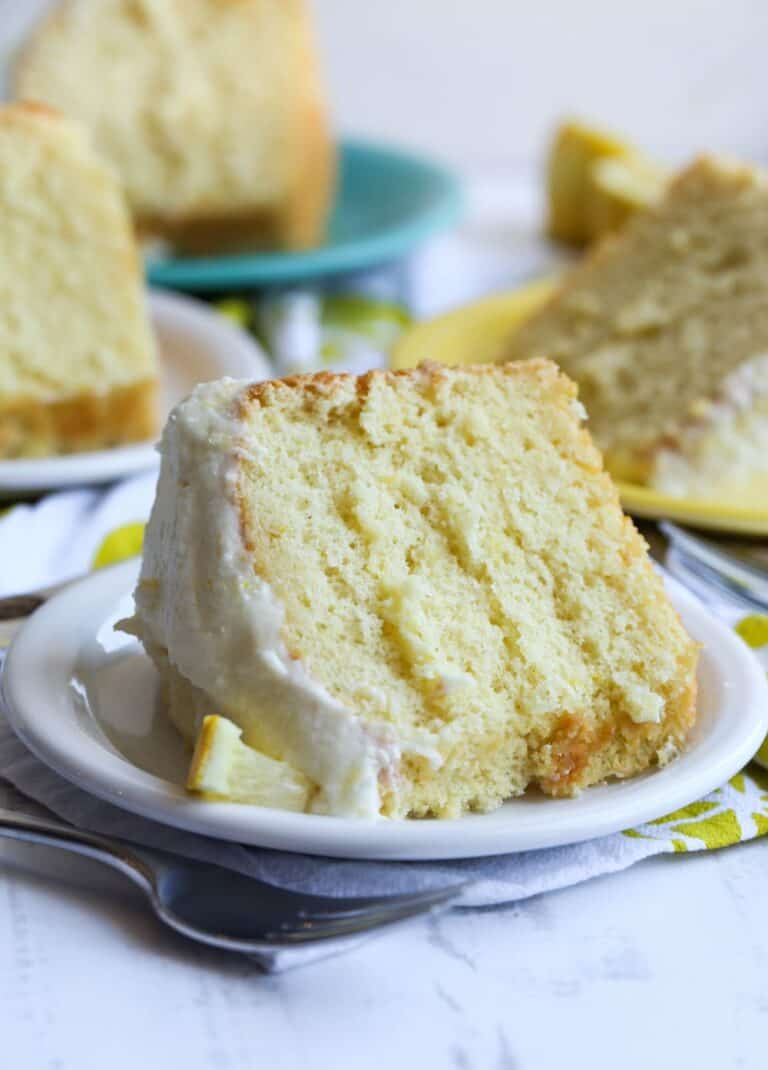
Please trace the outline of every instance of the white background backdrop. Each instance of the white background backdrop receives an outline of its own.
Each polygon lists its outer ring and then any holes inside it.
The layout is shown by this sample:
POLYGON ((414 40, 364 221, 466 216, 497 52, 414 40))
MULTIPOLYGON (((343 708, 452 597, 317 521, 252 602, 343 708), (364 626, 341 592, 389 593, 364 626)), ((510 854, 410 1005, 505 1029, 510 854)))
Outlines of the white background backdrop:
POLYGON ((768 161, 768 96, 766 92, 766 46, 768 42, 768 4, 761 0, 534 0, 312 0, 324 48, 329 79, 341 125, 424 147, 474 170, 497 170, 537 158, 552 124, 564 113, 578 113, 626 131, 645 147, 671 160, 683 159, 701 149, 716 149, 768 161))
MULTIPOLYGON (((539 157, 553 122, 564 113, 575 113, 615 126, 661 157, 677 162, 702 149, 716 149, 768 162, 768 94, 766 90, 766 47, 768 43, 768 4, 763 0, 455 0, 311 0, 321 38, 334 105, 341 129, 384 137, 428 150, 472 171, 497 171, 530 163, 539 157)), ((0 0, 0 32, 18 29, 47 4, 47 0, 0 0)))

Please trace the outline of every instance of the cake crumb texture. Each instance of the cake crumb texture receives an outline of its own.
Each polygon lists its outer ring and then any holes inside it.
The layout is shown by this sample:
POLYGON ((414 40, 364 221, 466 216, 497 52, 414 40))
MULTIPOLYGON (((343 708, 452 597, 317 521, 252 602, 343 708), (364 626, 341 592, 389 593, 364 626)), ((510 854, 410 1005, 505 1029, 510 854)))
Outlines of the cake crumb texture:
POLYGON ((396 816, 455 816, 467 809, 488 810, 534 783, 553 795, 568 795, 609 776, 626 777, 655 763, 670 745, 680 747, 694 716, 696 647, 684 631, 648 559, 644 542, 623 513, 597 451, 578 421, 574 386, 549 363, 446 369, 435 365, 400 373, 375 372, 359 378, 321 374, 250 386, 239 401, 243 451, 237 482, 241 529, 256 574, 269 584, 284 609, 283 637, 287 650, 341 704, 372 723, 392 725, 395 735, 427 731, 442 757, 439 764, 415 752, 404 754, 399 775, 383 789, 382 811, 396 816))

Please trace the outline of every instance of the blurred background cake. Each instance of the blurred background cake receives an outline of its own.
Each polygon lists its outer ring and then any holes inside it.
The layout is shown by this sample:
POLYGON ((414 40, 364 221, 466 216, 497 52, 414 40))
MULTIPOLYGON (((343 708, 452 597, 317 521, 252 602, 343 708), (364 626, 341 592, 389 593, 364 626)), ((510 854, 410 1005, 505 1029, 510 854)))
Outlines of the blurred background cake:
POLYGON ((619 478, 650 485, 672 495, 737 501, 768 499, 768 175, 715 157, 701 159, 678 176, 660 202, 632 216, 618 236, 605 240, 569 274, 553 298, 514 333, 504 353, 507 360, 543 356, 556 360, 579 384, 592 432, 605 452, 608 468, 619 478))
POLYGON ((304 0, 61 0, 33 32, 15 62, 13 89, 16 97, 46 102, 87 126, 98 149, 119 173, 140 235, 165 240, 180 250, 203 253, 257 247, 302 248, 314 245, 323 238, 334 186, 335 153, 311 29, 304 0))
POLYGON ((27 457, 94 449, 150 439, 158 431, 156 356, 146 310, 141 265, 129 216, 117 179, 93 148, 84 129, 46 108, 23 104, 0 109, 0 407, 0 458, 27 457))

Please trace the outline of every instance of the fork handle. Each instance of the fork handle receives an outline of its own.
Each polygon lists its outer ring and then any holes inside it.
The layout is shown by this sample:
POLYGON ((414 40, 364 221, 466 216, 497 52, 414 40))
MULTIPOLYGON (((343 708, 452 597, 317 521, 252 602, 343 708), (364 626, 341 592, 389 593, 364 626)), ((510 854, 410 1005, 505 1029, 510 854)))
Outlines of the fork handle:
POLYGON ((47 601, 71 585, 73 581, 69 580, 32 592, 0 597, 0 621, 20 621, 31 615, 47 601))
POLYGON ((7 647, 23 622, 52 597, 69 586, 69 582, 65 582, 31 593, 9 596, 0 598, 0 649, 7 647))
POLYGON ((0 837, 52 846, 104 863, 121 872, 148 893, 152 891, 154 884, 154 875, 152 870, 139 856, 128 850, 120 843, 101 836, 80 830, 66 824, 0 808, 0 837))

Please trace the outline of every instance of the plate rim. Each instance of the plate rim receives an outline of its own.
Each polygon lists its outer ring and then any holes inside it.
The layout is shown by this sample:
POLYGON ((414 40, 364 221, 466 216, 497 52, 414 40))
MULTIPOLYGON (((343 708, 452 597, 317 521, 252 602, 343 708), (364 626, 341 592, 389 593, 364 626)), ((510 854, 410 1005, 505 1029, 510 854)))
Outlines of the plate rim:
MULTIPOLYGON (((66 688, 84 642, 93 637, 120 599, 132 591, 140 563, 137 558, 79 580, 47 603, 20 628, 7 654, 1 684, 10 727, 42 762, 76 786, 123 809, 169 826, 228 841, 336 858, 422 860, 483 857, 575 843, 630 828, 679 809, 722 785, 748 763, 768 732, 768 682, 751 652, 726 625, 719 621, 674 580, 667 580, 673 601, 685 617, 708 635, 709 654, 723 681, 724 704, 716 721, 728 740, 705 762, 695 748, 663 769, 624 782, 585 790, 582 800, 601 792, 609 805, 592 804, 601 813, 582 818, 577 800, 541 800, 552 810, 547 833, 515 830, 515 821, 504 821, 503 807, 487 815, 470 815, 455 820, 398 822, 297 814, 234 803, 213 803, 191 799, 182 788, 137 768, 84 731, 74 735, 70 728, 79 721, 70 700, 68 721, 50 721, 52 710, 67 700, 66 688)), ((697 748, 707 750, 707 737, 697 748)))
MULTIPOLYGON (((56 456, 14 460, 0 460, 0 500, 17 496, 104 483, 117 478, 127 477, 157 468, 159 464, 156 435, 149 441, 106 449, 56 456)), ((272 374, 262 348, 251 336, 199 299, 158 287, 153 287, 145 291, 150 319, 156 333, 165 324, 174 322, 210 339, 212 348, 218 340, 219 349, 227 348, 232 371, 239 366, 244 374, 250 365, 253 376, 272 374)))
POLYGON ((456 224, 461 216, 464 203, 461 181, 453 170, 431 157, 378 140, 345 136, 338 141, 339 155, 358 153, 400 162, 431 176, 436 191, 433 201, 415 217, 359 240, 349 240, 333 246, 323 246, 305 251, 245 253, 213 257, 183 257, 146 263, 146 277, 151 285, 174 287, 197 291, 220 292, 256 285, 295 283, 369 269, 395 260, 431 236, 456 224))

